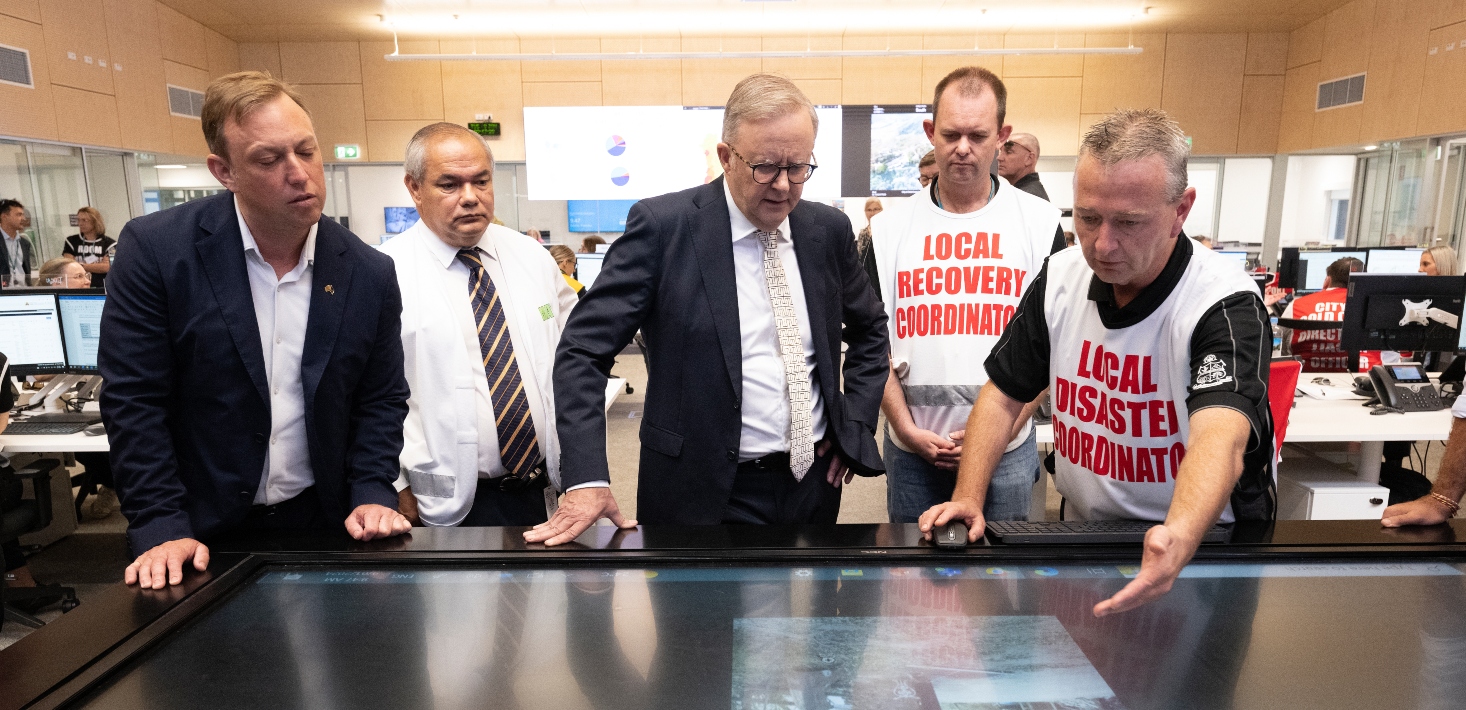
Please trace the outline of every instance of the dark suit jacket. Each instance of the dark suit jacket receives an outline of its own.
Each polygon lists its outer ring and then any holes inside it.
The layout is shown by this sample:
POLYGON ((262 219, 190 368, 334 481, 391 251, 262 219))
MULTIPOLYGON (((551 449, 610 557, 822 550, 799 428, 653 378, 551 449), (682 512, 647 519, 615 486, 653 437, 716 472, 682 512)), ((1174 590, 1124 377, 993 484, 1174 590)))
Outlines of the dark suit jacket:
MULTIPOLYGON (((120 237, 124 244, 108 277, 108 302, 102 318, 99 366, 106 383, 99 401, 111 444, 111 459, 123 512, 129 520, 129 541, 136 554, 175 538, 207 539, 244 520, 262 479, 271 421, 262 348, 246 270, 244 248, 231 192, 130 221, 120 237)), ((302 374, 311 465, 324 514, 342 522, 355 506, 373 503, 396 509, 395 481, 408 399, 400 337, 401 300, 392 261, 331 220, 322 218, 317 232, 310 304, 302 361, 302 374)))
MULTIPOLYGON (((637 519, 648 523, 719 524, 735 478, 741 430, 742 355, 730 218, 721 178, 707 185, 642 201, 631 208, 625 233, 612 244, 596 281, 570 315, 557 352, 554 375, 556 418, 562 453, 562 481, 566 487, 608 478, 604 400, 605 383, 614 358, 640 328, 646 341, 649 376, 642 427, 637 519)), ((815 346, 816 368, 829 437, 857 473, 876 476, 884 471, 872 434, 889 369, 886 317, 857 260, 851 223, 842 212, 820 204, 801 201, 789 218, 815 346), (841 338, 849 345, 843 365, 845 391, 841 392, 841 338)))

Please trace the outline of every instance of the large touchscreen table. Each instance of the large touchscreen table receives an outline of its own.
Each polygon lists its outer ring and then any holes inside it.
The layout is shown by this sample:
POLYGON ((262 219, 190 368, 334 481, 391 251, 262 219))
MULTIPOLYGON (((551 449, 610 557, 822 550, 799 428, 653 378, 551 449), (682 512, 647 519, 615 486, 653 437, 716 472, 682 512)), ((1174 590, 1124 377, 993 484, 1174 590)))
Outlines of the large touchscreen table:
POLYGON ((429 565, 264 565, 251 579, 124 667, 79 704, 83 707, 220 708, 734 708, 1235 708, 1456 707, 1466 696, 1466 581, 1462 565, 1422 558, 1383 562, 1194 563, 1162 601, 1122 615, 1096 620, 1089 610, 1136 574, 1135 564, 1030 562, 979 566, 779 566, 515 567, 435 562, 429 565))

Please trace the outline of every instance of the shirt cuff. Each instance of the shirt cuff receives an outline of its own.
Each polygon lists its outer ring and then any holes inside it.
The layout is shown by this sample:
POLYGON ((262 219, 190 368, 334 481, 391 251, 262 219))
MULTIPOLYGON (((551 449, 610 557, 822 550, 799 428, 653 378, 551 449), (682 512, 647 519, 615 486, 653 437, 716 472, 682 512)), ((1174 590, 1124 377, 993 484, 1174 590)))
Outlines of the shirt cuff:
MULTIPOLYGON (((1234 392, 1215 391, 1192 395, 1186 402, 1188 415, 1193 415, 1206 408, 1220 407, 1234 410, 1243 415, 1249 422, 1253 437, 1257 437, 1261 429, 1261 423, 1258 418, 1259 405, 1243 395, 1234 392)), ((1269 406, 1265 403, 1259 406, 1269 406)))
POLYGON ((593 481, 569 487, 565 492, 568 493, 576 490, 588 488, 609 488, 609 481, 593 481))
POLYGON ((410 486, 410 483, 404 472, 401 472, 393 484, 395 491, 399 493, 410 486))

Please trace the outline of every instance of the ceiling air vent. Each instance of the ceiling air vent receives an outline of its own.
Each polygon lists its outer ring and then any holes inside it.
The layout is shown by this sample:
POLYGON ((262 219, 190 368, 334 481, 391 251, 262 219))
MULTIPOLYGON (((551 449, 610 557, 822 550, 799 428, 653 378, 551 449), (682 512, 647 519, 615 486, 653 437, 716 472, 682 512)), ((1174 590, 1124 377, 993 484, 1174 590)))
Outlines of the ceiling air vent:
POLYGON ((0 45, 0 83, 16 85, 31 88, 35 88, 32 79, 29 54, 27 50, 4 45, 0 45))
POLYGON ((1324 110, 1363 102, 1364 97, 1365 73, 1318 84, 1316 111, 1324 110))
POLYGON ((170 111, 173 115, 196 118, 201 117, 204 100, 204 93, 171 85, 167 86, 169 99, 170 111))

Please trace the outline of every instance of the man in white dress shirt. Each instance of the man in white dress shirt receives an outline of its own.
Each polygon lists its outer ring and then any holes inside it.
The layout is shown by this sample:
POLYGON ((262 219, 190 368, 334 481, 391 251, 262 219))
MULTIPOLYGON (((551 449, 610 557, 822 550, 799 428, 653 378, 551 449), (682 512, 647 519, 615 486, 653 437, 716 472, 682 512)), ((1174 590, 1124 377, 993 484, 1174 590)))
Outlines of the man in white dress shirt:
POLYGON ((406 148, 405 181, 421 220, 381 249, 394 260, 403 301, 402 329, 405 371, 411 390, 401 458, 400 507, 429 525, 533 525, 546 521, 559 487, 559 461, 551 379, 554 351, 563 325, 577 299, 546 249, 533 239, 493 222, 493 154, 480 136, 457 124, 435 123, 417 131, 406 148))

